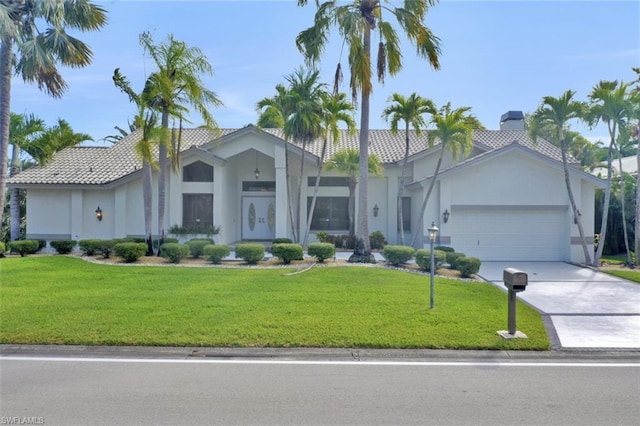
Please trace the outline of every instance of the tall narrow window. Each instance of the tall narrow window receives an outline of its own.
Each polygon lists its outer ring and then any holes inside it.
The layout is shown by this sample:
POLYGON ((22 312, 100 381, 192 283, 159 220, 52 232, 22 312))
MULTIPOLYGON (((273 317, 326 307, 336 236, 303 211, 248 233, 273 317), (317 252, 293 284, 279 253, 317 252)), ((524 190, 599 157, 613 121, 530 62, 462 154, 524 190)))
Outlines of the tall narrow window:
POLYGON ((183 182, 213 182, 213 167, 201 161, 197 161, 188 165, 184 166, 183 171, 183 182))
POLYGON ((191 228, 204 227, 213 226, 213 194, 183 194, 183 226, 191 228))
POLYGON ((411 197, 403 197, 402 200, 403 231, 407 232, 411 232, 411 197))
MULTIPOLYGON (((313 218, 311 224, 311 230, 316 231, 347 231, 349 228, 348 205, 348 197, 317 197, 313 218)), ((307 212, 310 212, 312 197, 308 197, 307 212)))

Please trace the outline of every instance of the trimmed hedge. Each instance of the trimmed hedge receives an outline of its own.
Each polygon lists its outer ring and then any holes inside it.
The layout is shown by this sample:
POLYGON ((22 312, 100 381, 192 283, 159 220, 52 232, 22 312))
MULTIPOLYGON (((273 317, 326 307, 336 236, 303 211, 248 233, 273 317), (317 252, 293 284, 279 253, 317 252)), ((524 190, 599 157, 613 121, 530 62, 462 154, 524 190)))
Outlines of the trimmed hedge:
POLYGON ((471 275, 475 274, 479 271, 481 264, 480 258, 473 257, 469 257, 463 256, 456 260, 457 267, 456 269, 460 271, 462 277, 471 277, 471 275))
POLYGON ((191 256, 194 258, 198 258, 203 255, 203 249, 205 246, 214 244, 214 241, 211 239, 198 238, 189 240, 186 244, 189 248, 191 256))
POLYGON ((415 254, 415 250, 413 247, 400 245, 386 245, 383 250, 383 255, 386 260, 394 266, 399 266, 405 263, 413 258, 415 254))
POLYGON ((0 242, 0 258, 4 257, 5 256, 6 246, 4 242, 0 242))
POLYGON ((451 247, 447 246, 437 246, 433 248, 435 249, 433 250, 438 250, 446 252, 455 252, 455 249, 451 247))
POLYGON ((80 240, 78 244, 80 249, 85 256, 91 256, 95 254, 100 251, 100 242, 104 240, 94 239, 84 239, 80 240))
POLYGON ((41 248, 38 240, 15 240, 17 241, 12 241, 8 243, 8 248, 10 251, 14 251, 20 254, 21 257, 24 257, 30 254, 34 254, 41 248))
MULTIPOLYGON (((418 249, 415 256, 416 263, 420 268, 425 271, 430 272, 431 267, 430 260, 431 253, 429 249, 418 249)), ((434 247, 434 262, 436 268, 446 261, 446 252, 441 250, 436 250, 434 247)))
POLYGON ((463 257, 467 256, 463 253, 453 252, 448 252, 446 255, 446 261, 449 265, 451 270, 452 269, 459 269, 457 264, 457 260, 462 257, 463 257))
POLYGON ((58 254, 70 254, 77 243, 75 240, 54 240, 50 242, 51 247, 55 249, 58 254))
POLYGON ((313 243, 308 245, 308 254, 315 257, 319 263, 323 263, 327 259, 333 258, 335 255, 335 245, 328 243, 313 243))
POLYGON ((271 249, 271 253, 276 257, 277 257, 285 264, 289 264, 293 260, 303 260, 303 249, 300 244, 286 243, 281 243, 279 244, 274 244, 271 249))
POLYGON ((172 263, 180 263, 181 260, 189 256, 190 252, 190 246, 186 244, 174 243, 166 243, 161 246, 160 251, 162 257, 168 259, 172 263))
POLYGON ((241 258, 246 262, 251 265, 257 264, 261 260, 264 258, 265 251, 263 244, 248 243, 236 245, 236 258, 241 258))
POLYGON ((372 250, 382 250, 388 243, 385 238, 384 234, 380 231, 374 231, 370 236, 370 245, 372 250))
POLYGON ((230 247, 227 245, 217 245, 212 244, 204 246, 203 251, 203 255, 206 256, 209 261, 214 264, 219 264, 222 260, 222 259, 230 254, 230 247))
POLYGON ((104 258, 109 258, 111 253, 112 253, 115 242, 112 240, 97 240, 99 241, 98 248, 99 252, 101 252, 104 258))
POLYGON ((113 252, 116 256, 121 257, 124 262, 128 263, 132 263, 137 261, 140 257, 144 256, 147 250, 147 245, 144 243, 126 242, 118 243, 113 246, 113 252))
POLYGON ((294 242, 291 239, 287 238, 275 238, 274 240, 273 238, 272 244, 290 244, 294 242))

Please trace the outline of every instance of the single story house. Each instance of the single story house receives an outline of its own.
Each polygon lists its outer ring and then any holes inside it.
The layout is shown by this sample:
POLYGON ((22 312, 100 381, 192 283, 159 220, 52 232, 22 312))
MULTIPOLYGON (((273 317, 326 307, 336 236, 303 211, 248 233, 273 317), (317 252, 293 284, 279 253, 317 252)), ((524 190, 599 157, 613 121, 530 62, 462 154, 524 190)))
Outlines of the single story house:
MULTIPOLYGON (((433 177, 440 148, 439 142, 428 148, 425 136, 411 134, 410 153, 404 183, 404 221, 405 243, 409 244, 415 230, 422 236, 417 245, 428 247, 427 230, 433 221, 439 228, 438 243, 483 260, 584 261, 579 235, 568 199, 559 149, 542 139, 533 144, 524 128, 522 114, 504 114, 500 130, 479 130, 475 132, 472 152, 463 158, 454 158, 447 151, 424 217, 419 219, 420 206, 433 177)), ((320 164, 321 141, 309 144, 304 155, 300 146, 287 141, 280 129, 262 129, 249 125, 239 129, 222 129, 215 133, 202 129, 183 129, 178 171, 168 173, 164 230, 173 226, 212 225, 221 226, 221 233, 215 237, 217 243, 233 244, 242 241, 267 241, 277 237, 292 237, 288 211, 287 175, 293 198, 298 184, 302 182, 302 230, 306 229, 306 213, 313 194, 316 173, 320 164), (300 165, 304 158, 304 175, 300 176, 300 165)), ((133 237, 144 237, 141 161, 133 150, 141 135, 137 130, 110 147, 76 147, 63 150, 44 166, 25 170, 8 181, 8 187, 27 190, 27 237, 43 240, 133 237)), ((384 167, 384 176, 369 179, 368 211, 370 232, 381 231, 390 244, 398 244, 397 197, 404 150, 404 133, 392 134, 391 130, 370 130, 370 153, 379 155, 384 167)), ((349 226, 347 210, 348 200, 347 178, 336 171, 323 171, 309 241, 314 242, 317 231, 346 235, 349 226)), ((593 250, 595 190, 607 185, 602 179, 582 171, 577 163, 572 163, 570 170, 571 183, 589 245, 593 250)), ((329 144, 325 162, 334 153, 346 147, 358 148, 358 137, 343 132, 337 144, 329 144)), ((157 232, 157 171, 153 172, 153 231, 157 232)))

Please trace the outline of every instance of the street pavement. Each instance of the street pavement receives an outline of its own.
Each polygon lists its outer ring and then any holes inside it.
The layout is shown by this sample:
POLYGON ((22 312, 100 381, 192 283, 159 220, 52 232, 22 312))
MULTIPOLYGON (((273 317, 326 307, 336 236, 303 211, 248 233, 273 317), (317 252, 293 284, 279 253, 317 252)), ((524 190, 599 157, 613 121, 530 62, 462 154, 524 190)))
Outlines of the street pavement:
POLYGON ((505 268, 514 268, 527 273, 529 284, 524 292, 517 293, 517 297, 540 311, 551 320, 546 323, 551 326, 550 334, 555 347, 601 349, 611 348, 620 349, 640 349, 640 285, 592 269, 561 262, 483 262, 479 274, 484 279, 506 291, 503 280, 503 272, 505 268))

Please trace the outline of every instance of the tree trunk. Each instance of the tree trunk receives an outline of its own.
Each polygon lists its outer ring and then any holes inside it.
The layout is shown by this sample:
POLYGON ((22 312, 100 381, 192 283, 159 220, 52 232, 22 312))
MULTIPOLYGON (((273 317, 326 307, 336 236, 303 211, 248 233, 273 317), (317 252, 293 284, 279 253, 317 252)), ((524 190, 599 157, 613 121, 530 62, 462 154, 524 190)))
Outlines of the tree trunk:
POLYGON ((0 47, 0 224, 4 218, 4 206, 6 202, 6 179, 7 175, 10 116, 11 73, 13 61, 13 53, 12 49, 14 39, 8 32, 2 36, 0 47))
POLYGON ((158 248, 164 243, 164 238, 165 232, 164 228, 165 214, 166 192, 166 181, 168 165, 168 153, 167 140, 168 136, 169 114, 168 107, 163 107, 161 122, 161 141, 159 145, 159 162, 158 191, 158 248))
POLYGON ((327 142, 327 138, 324 138, 321 153, 320 161, 319 161, 314 190, 309 213, 307 218, 306 229, 302 244, 304 249, 308 248, 307 247, 311 224, 313 218, 315 206, 317 198, 322 170, 326 153, 327 142))
MULTIPOLYGON (((302 146, 302 150, 300 170, 300 178, 297 187, 297 197, 296 220, 296 228, 298 237, 300 236, 301 226, 301 219, 302 197, 303 174, 304 172, 304 164, 306 149, 306 141, 303 141, 302 146)), ((296 240, 293 242, 298 243, 300 240, 296 240)))
MULTIPOLYGON (((420 226, 419 225, 414 233, 411 245, 412 247, 416 247, 418 237, 423 234, 424 222, 424 216, 429 199, 436 182, 442 162, 444 151, 445 151, 446 141, 441 141, 441 149, 433 177, 426 195, 425 195, 418 218, 420 226)), ((424 242, 421 242, 418 248, 422 248, 424 242)))
POLYGON ((613 137, 608 150, 607 165, 607 186, 605 190, 600 231, 598 248, 594 256, 593 266, 598 267, 600 262, 606 240, 607 227, 612 181, 612 152, 614 141, 613 137))
MULTIPOLYGON (((152 232, 152 172, 150 163, 143 159, 142 172, 142 183, 144 211, 145 235, 145 240, 147 244, 147 251, 146 255, 150 256, 154 255, 152 232)), ((160 244, 157 248, 159 253, 160 244)))
MULTIPOLYGON (((20 208, 20 188, 13 188, 10 192, 10 237, 12 241, 19 240, 20 238, 21 219, 20 208)), ((19 173, 20 169, 20 148, 18 144, 14 142, 13 147, 13 152, 10 170, 10 177, 12 177, 19 173)))
POLYGON ((402 167, 401 172, 401 178, 398 184, 397 211, 398 218, 397 223, 398 221, 399 244, 404 246, 405 242, 404 240, 403 213, 403 205, 402 201, 403 197, 404 183, 406 167, 408 161, 409 147, 409 123, 407 120, 405 130, 405 149, 402 167))
MULTIPOLYGON (((369 151, 368 147, 369 141, 370 94, 370 89, 363 87, 362 89, 360 134, 359 135, 359 148, 360 156, 359 160, 358 199, 358 233, 357 237, 362 239, 363 243, 364 257, 370 256, 371 250, 369 237, 368 214, 368 161, 369 151)), ((364 32, 363 47, 364 53, 369 60, 368 62, 370 67, 371 47, 371 29, 367 26, 364 32)))
POLYGON ((627 223, 625 204, 625 200, 626 196, 625 191, 625 184, 624 173, 622 169, 622 154, 618 148, 619 177, 620 187, 621 207, 622 221, 624 241, 627 258, 627 265, 632 265, 632 259, 628 240, 627 223))
POLYGON ((291 224, 292 238, 293 242, 297 240, 295 225, 293 210, 293 205, 291 197, 290 181, 289 164, 289 143, 287 140, 285 143, 285 163, 286 185, 287 203, 288 207, 289 219, 291 224))
POLYGON ((357 184, 356 180, 349 178, 348 188, 349 192, 348 205, 349 229, 349 235, 354 237, 355 233, 355 196, 357 184))

